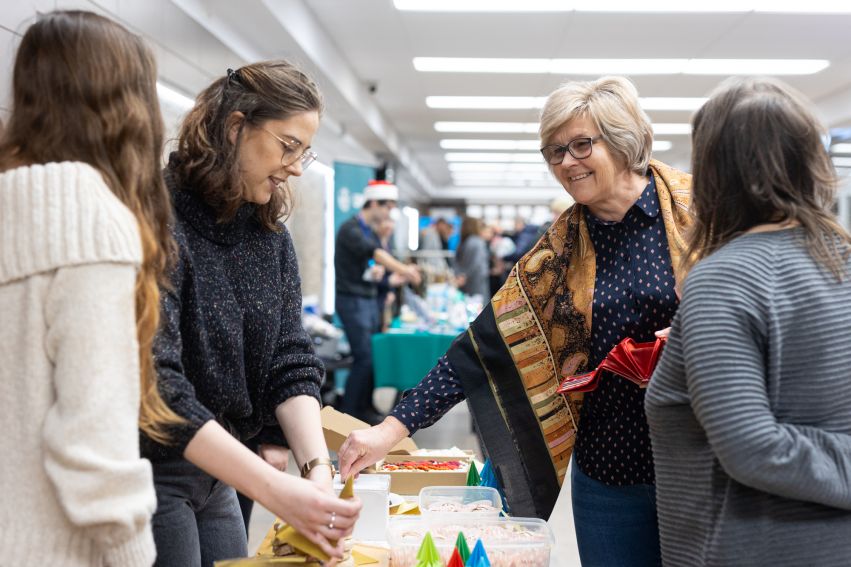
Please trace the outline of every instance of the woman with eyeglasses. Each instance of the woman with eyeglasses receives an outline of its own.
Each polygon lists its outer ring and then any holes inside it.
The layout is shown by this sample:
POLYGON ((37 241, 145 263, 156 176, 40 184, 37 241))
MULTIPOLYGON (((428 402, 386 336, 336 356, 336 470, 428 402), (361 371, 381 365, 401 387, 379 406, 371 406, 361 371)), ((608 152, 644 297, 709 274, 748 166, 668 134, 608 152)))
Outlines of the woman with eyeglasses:
POLYGON ((693 118, 694 226, 685 258, 692 266, 684 286, 682 302, 671 328, 668 343, 647 391, 646 406, 656 465, 662 555, 666 565, 821 566, 848 565, 851 554, 851 333, 849 269, 851 265, 851 236, 835 216, 837 174, 822 140, 827 131, 814 114, 810 102, 789 86, 769 78, 733 78, 724 82, 693 118))
POLYGON ((571 82, 551 93, 543 109, 540 127, 543 156, 553 175, 576 201, 513 268, 510 276, 466 334, 461 334, 424 380, 405 397, 383 423, 371 429, 353 432, 340 450, 342 473, 368 466, 391 448, 399 439, 435 422, 453 405, 467 398, 488 457, 493 462, 513 515, 550 517, 573 454, 571 480, 574 522, 583 566, 646 566, 660 564, 652 453, 643 406, 645 392, 627 380, 606 373, 596 391, 566 398, 555 392, 562 377, 594 369, 617 343, 628 336, 638 341, 653 340, 655 332, 668 326, 678 304, 674 285, 682 277, 677 261, 684 249, 683 230, 689 226, 690 176, 651 159, 652 129, 648 116, 641 110, 635 87, 625 78, 607 77, 591 82, 571 82))
POLYGON ((163 291, 163 326, 153 346, 163 399, 188 423, 171 431, 176 443, 167 446, 143 436, 142 453, 152 461, 158 504, 153 523, 159 566, 211 566, 214 561, 247 555, 246 531, 234 488, 269 509, 331 555, 341 557, 341 549, 330 544, 350 533, 361 503, 337 499, 332 492, 333 471, 321 428, 318 395, 324 369, 301 325, 300 281, 291 237, 279 219, 290 209, 289 176, 299 176, 317 157, 310 149, 322 111, 322 97, 312 80, 285 60, 249 64, 219 79, 202 92, 181 125, 177 149, 170 159, 164 175, 174 203, 176 220, 172 231, 179 250, 169 287, 163 291), (261 445, 261 454, 280 455, 285 440, 305 478, 299 479, 275 467, 286 459, 262 458, 241 443, 253 440, 261 445))

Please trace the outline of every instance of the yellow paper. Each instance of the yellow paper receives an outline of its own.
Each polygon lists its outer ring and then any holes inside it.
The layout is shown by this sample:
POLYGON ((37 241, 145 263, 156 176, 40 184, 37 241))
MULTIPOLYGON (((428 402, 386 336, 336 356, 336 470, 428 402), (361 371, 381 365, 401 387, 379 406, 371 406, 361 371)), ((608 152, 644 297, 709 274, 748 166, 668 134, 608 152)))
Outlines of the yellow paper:
POLYGON ((345 484, 339 495, 340 499, 350 499, 354 497, 353 485, 354 479, 354 475, 350 475, 346 480, 345 484))
POLYGON ((324 562, 330 558, 323 550, 304 536, 296 531, 292 526, 287 525, 276 533, 275 542, 288 544, 298 551, 305 554, 316 558, 324 562))
POLYGON ((396 506, 390 508, 389 511, 390 515, 416 515, 421 514, 417 503, 413 502, 409 502, 405 501, 396 506))
POLYGON ((351 553, 356 566, 372 564, 379 563, 378 559, 376 559, 355 549, 353 549, 351 553))

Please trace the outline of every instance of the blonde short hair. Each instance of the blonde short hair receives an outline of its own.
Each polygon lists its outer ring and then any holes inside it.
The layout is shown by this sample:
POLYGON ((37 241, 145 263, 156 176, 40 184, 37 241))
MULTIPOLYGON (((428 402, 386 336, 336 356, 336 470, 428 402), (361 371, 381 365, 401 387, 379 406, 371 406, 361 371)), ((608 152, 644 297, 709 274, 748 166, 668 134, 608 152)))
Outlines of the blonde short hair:
POLYGON ((623 77, 607 76, 594 81, 565 83, 548 96, 542 111, 539 132, 542 145, 550 144, 553 135, 565 124, 578 117, 589 118, 599 130, 615 158, 631 171, 642 175, 646 173, 651 155, 653 134, 650 119, 640 106, 637 90, 631 81, 623 77))

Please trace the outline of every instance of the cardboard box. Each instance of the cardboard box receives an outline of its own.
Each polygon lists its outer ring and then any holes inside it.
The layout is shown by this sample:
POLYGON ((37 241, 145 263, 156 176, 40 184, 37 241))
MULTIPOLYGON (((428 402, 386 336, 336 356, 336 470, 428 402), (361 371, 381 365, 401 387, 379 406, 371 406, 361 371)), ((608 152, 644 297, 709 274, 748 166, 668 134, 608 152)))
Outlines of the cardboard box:
MULTIPOLYGON (((428 486, 462 486, 466 484, 467 467, 460 471, 407 471, 381 472, 371 467, 362 473, 371 473, 388 474, 391 478, 390 490, 400 495, 418 495, 421 488, 428 486)), ((326 444, 330 450, 337 452, 351 431, 369 428, 368 424, 349 415, 338 411, 327 405, 321 411, 321 417, 326 444)), ((416 455, 418 448, 411 438, 406 438, 393 447, 384 460, 377 463, 376 467, 382 462, 421 461, 435 460, 440 461, 449 461, 456 460, 469 463, 474 455, 471 451, 464 451, 464 456, 444 454, 430 450, 428 455, 416 455)))
POLYGON ((430 486, 466 486, 466 479, 471 459, 455 456, 440 457, 432 455, 427 456, 405 455, 389 455, 383 460, 376 464, 376 472, 390 476, 390 490, 401 495, 418 495, 422 488, 430 486), (436 461, 440 462, 453 461, 460 461, 467 466, 457 471, 382 471, 380 466, 384 463, 404 462, 406 461, 436 461))
MULTIPOLYGON (((328 448, 334 452, 338 452, 343 443, 351 432, 358 429, 368 429, 370 425, 347 414, 338 411, 330 406, 325 406, 321 411, 321 418, 324 436, 328 448)), ((417 445, 409 438, 405 438, 392 448, 390 452, 398 452, 404 454, 408 454, 417 450, 417 445)))

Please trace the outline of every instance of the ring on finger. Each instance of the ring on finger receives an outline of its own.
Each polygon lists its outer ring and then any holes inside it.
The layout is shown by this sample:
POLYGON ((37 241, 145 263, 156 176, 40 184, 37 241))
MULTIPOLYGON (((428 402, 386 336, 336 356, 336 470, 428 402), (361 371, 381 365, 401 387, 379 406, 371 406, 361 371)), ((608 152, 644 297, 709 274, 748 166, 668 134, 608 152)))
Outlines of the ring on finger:
POLYGON ((335 512, 331 512, 331 518, 329 524, 327 525, 328 529, 332 530, 334 529, 334 525, 336 518, 336 514, 335 512))

